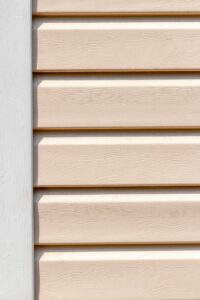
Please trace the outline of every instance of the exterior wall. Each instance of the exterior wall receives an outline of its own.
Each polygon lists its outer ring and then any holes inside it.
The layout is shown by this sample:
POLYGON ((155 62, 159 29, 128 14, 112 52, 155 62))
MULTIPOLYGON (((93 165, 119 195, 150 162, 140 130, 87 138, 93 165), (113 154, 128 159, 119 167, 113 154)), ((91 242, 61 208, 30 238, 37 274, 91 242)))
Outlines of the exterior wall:
POLYGON ((36 300, 43 300, 148 300, 183 300, 200 299, 200 247, 194 245, 200 242, 200 109, 200 55, 200 6, 199 1, 131 0, 121 1, 81 0, 34 0, 33 5, 33 36, 34 104, 34 167, 35 255, 36 300))

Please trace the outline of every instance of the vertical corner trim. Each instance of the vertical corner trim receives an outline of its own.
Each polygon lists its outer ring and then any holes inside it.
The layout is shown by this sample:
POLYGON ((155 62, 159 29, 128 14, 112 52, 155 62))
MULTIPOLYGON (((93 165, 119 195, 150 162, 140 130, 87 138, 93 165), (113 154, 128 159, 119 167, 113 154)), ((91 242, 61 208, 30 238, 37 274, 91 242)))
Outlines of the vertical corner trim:
POLYGON ((32 184, 32 58, 31 43, 32 39, 31 34, 32 28, 32 5, 31 0, 15 0, 11 1, 0 1, 0 38, 1 42, 0 51, 0 153, 0 300, 33 300, 33 249, 32 184))

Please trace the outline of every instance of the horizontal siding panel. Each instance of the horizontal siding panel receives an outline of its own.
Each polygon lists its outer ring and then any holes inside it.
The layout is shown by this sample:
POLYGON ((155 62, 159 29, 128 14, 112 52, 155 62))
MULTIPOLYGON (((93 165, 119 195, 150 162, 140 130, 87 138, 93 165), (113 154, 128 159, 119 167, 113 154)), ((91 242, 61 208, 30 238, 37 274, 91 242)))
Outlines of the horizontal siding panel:
POLYGON ((200 128, 200 77, 192 75, 186 76, 152 76, 135 76, 131 75, 107 76, 72 76, 36 76, 34 83, 34 129, 47 129, 51 128, 56 129, 92 129, 99 128, 104 129, 151 128, 200 128))
POLYGON ((200 242, 200 189, 149 189, 95 190, 68 190, 36 191, 35 198, 35 242, 37 245, 46 244, 93 244, 152 243, 195 243, 200 242))
POLYGON ((159 300, 196 300, 200 299, 200 287, 199 283, 200 273, 200 248, 134 248, 130 247, 120 248, 117 247, 108 249, 100 248, 72 248, 49 249, 47 248, 36 250, 36 300, 53 300, 57 299, 68 300, 114 300, 146 300, 150 299, 159 300))
POLYGON ((34 26, 33 42, 34 50, 34 71, 47 71, 63 72, 72 71, 172 71, 200 71, 200 61, 199 57, 200 49, 200 18, 186 19, 169 19, 149 18, 143 19, 131 18, 123 19, 119 18, 95 19, 90 18, 82 19, 74 18, 44 19, 35 19, 34 26))
POLYGON ((200 136, 198 132, 186 132, 178 133, 162 132, 164 133, 140 132, 104 132, 96 133, 80 132, 78 133, 43 133, 36 135, 35 142, 35 169, 34 180, 35 186, 42 187, 56 186, 54 187, 66 186, 140 186, 144 185, 148 186, 157 185, 200 185, 200 136))
POLYGON ((200 5, 199 0, 139 0, 99 0, 33 0, 33 13, 36 14, 50 15, 53 14, 196 14, 200 12, 200 5))

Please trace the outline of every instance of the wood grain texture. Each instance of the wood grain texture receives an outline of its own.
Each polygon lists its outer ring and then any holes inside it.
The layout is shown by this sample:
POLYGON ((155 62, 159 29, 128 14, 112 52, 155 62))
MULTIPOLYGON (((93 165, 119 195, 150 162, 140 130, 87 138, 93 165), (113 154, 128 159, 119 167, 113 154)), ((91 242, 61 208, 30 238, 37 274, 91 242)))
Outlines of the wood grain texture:
POLYGON ((54 187, 67 186, 129 186, 178 185, 182 186, 187 185, 200 185, 200 136, 198 132, 124 132, 77 132, 73 133, 42 133, 35 136, 35 169, 34 180, 35 186, 42 187, 56 186, 54 187))
POLYGON ((0 1, 0 39, 1 43, 0 50, 0 145, 0 300, 33 300, 33 267, 34 263, 33 250, 33 226, 32 209, 33 205, 32 192, 32 81, 32 64, 31 41, 31 31, 32 21, 31 0, 14 0, 10 1, 0 1))
POLYGON ((33 32, 34 60, 33 66, 35 71, 53 71, 57 72, 78 71, 82 72, 85 71, 200 71, 200 61, 199 57, 200 49, 200 18, 186 19, 168 19, 150 18, 146 19, 126 18, 95 19, 89 18, 83 19, 73 18, 43 19, 35 19, 33 32))
POLYGON ((200 10, 200 4, 199 0, 139 0, 98 0, 33 0, 33 14, 51 15, 74 14, 152 14, 199 14, 200 10))
POLYGON ((68 190, 42 190, 36 191, 35 198, 35 242, 37 245, 46 244, 62 245, 67 244, 105 244, 158 243, 196 243, 200 242, 200 189, 129 189, 101 190, 97 189, 87 190, 68 190))
POLYGON ((141 76, 132 75, 90 76, 89 75, 69 76, 36 76, 34 82, 34 129, 118 129, 141 128, 200 128, 200 77, 193 75, 173 75, 167 76, 163 75, 155 76, 151 75, 141 76))
POLYGON ((63 248, 53 249, 43 248, 36 251, 36 300, 56 300, 54 299, 71 300, 131 300, 167 300, 198 300, 200 297, 200 287, 199 283, 200 273, 200 248, 164 248, 140 248, 128 247, 122 248, 116 247, 114 248, 63 248))

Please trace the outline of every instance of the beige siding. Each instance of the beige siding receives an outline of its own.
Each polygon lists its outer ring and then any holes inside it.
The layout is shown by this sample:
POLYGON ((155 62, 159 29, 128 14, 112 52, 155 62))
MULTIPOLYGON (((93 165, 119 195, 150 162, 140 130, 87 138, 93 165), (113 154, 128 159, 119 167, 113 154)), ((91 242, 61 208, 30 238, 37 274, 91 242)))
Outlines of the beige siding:
POLYGON ((191 246, 200 242, 200 74, 200 0, 33 0, 33 51, 34 93, 33 97, 34 157, 35 258, 36 300, 200 300, 200 246, 191 246))
POLYGON ((95 14, 199 14, 200 10, 200 4, 199 0, 134 0, 33 0, 33 10, 34 14, 54 14, 95 14))
POLYGON ((94 71, 196 71, 200 71, 200 61, 199 57, 200 49, 200 18, 191 20, 189 19, 136 19, 132 18, 122 19, 83 19, 79 18, 72 19, 68 18, 62 19, 39 19, 34 22, 34 62, 33 66, 35 71, 94 71))
POLYGON ((161 76, 155 76, 151 75, 145 76, 128 75, 108 76, 68 76, 36 76, 34 83, 34 127, 37 129, 47 129, 51 128, 60 129, 75 129, 116 128, 120 129, 131 128, 200 128, 200 76, 161 76))
POLYGON ((200 185, 200 137, 199 133, 155 133, 149 132, 143 133, 125 132, 117 133, 113 132, 107 133, 86 133, 38 134, 35 140, 35 163, 37 167, 34 180, 35 186, 53 186, 57 187, 62 186, 139 186, 148 185, 200 185))
POLYGON ((148 299, 157 300, 196 300, 200 299, 200 287, 199 283, 200 273, 200 248, 153 248, 136 248, 132 247, 124 248, 115 247, 106 249, 102 248, 77 248, 73 249, 69 248, 51 249, 46 248, 36 251, 36 294, 39 300, 56 300, 54 299, 71 300, 120 300, 124 299, 129 300, 144 300, 148 299))
POLYGON ((95 244, 113 244, 152 243, 195 243, 200 242, 200 189, 150 189, 102 190, 98 189, 90 190, 70 190, 56 190, 50 191, 42 190, 35 193, 35 240, 36 244, 95 244))

